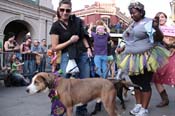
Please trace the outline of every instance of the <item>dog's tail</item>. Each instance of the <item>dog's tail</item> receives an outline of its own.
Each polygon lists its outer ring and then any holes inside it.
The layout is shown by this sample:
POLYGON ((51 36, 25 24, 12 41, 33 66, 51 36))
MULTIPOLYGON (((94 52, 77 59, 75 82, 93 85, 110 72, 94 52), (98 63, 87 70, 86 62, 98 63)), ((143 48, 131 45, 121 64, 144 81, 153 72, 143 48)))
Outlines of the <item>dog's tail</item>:
POLYGON ((129 81, 123 80, 109 79, 107 80, 111 81, 114 85, 114 86, 119 83, 121 83, 126 90, 129 90, 129 87, 133 87, 138 88, 142 90, 142 87, 129 81))

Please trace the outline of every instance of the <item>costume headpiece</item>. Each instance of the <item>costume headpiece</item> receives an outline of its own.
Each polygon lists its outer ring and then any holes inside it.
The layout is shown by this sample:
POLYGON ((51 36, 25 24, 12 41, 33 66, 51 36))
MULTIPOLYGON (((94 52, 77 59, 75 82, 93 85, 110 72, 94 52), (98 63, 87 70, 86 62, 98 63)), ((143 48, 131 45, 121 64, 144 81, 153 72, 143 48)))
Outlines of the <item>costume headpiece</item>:
POLYGON ((129 11, 130 10, 133 8, 140 10, 144 10, 144 5, 142 3, 138 2, 131 2, 129 6, 128 7, 129 11))

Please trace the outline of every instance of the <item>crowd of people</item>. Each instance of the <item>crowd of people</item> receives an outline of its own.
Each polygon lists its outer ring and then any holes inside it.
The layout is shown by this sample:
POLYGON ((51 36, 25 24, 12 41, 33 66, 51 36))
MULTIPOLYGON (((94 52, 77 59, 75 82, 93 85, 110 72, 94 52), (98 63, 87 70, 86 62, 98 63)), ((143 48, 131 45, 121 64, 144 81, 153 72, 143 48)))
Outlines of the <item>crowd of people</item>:
POLYGON ((31 36, 27 35, 25 39, 25 41, 20 44, 19 45, 15 39, 15 33, 11 32, 10 32, 4 37, 7 39, 1 47, 2 49, 4 46, 4 51, 1 50, 1 55, 4 60, 5 61, 1 64, 1 68, 4 69, 4 68, 9 69, 9 68, 11 69, 10 73, 11 75, 7 77, 10 78, 9 84, 5 83, 9 86, 11 85, 20 86, 25 86, 29 84, 32 79, 33 75, 38 72, 44 72, 45 70, 46 64, 46 60, 47 46, 46 39, 42 39, 40 43, 38 40, 32 40, 31 36), (22 79, 22 83, 21 81, 22 79))
MULTIPOLYGON (((172 57, 169 56, 169 52, 165 45, 171 46, 172 52, 174 45, 174 40, 171 39, 171 42, 166 42, 164 35, 160 27, 161 23, 161 16, 156 15, 153 19, 145 17, 145 12, 144 5, 139 2, 135 2, 130 4, 128 8, 131 15, 133 21, 123 33, 123 38, 125 42, 125 46, 121 47, 117 47, 116 51, 122 60, 117 61, 117 66, 123 70, 127 71, 130 78, 132 82, 142 87, 142 90, 135 88, 135 92, 136 104, 134 108, 129 112, 133 115, 140 116, 148 116, 148 108, 151 97, 152 92, 150 83, 154 82, 160 95, 162 99, 161 103, 156 106, 161 107, 168 105, 169 101, 165 89, 160 89, 163 88, 162 84, 174 84, 173 75, 169 76, 171 82, 165 83, 167 79, 160 78, 159 70, 163 70, 161 68, 166 66, 170 72, 165 74, 174 74, 167 63, 171 60, 172 63, 172 57), (161 81, 161 86, 155 79, 155 78, 161 81)), ((100 77, 107 78, 108 63, 108 59, 112 59, 117 57, 108 57, 109 54, 108 49, 108 43, 110 43, 109 36, 110 31, 103 21, 98 21, 94 24, 90 24, 88 31, 90 38, 88 37, 86 32, 81 28, 82 24, 80 25, 76 25, 79 20, 75 15, 71 15, 72 6, 70 1, 63 0, 59 3, 57 14, 59 18, 53 25, 50 32, 51 36, 53 50, 62 52, 61 69, 63 68, 63 73, 67 79, 68 78, 65 70, 68 63, 69 59, 75 59, 77 65, 80 70, 78 78, 90 77, 87 73, 88 72, 90 72, 87 63, 89 59, 87 57, 93 57, 95 68, 96 74, 100 77), (84 59, 86 61, 83 66, 84 67, 82 70, 81 62, 82 54, 87 55, 84 59), (77 30, 71 30, 74 26, 78 27, 77 30), (95 24, 95 31, 92 29, 95 24), (82 76, 81 73, 85 74, 82 76), (91 42, 91 38, 92 40, 92 45, 91 42), (74 50, 72 49, 69 48, 74 48, 74 50), (83 72, 86 71, 86 73, 83 72), (85 76, 87 74, 88 76, 85 76)), ((80 106, 77 109, 77 115, 82 114, 85 116, 87 112, 86 105, 80 106)), ((169 40, 175 36, 171 34, 172 35, 167 35, 169 38, 169 40)))
MULTIPOLYGON (((31 37, 26 37, 26 40, 20 45, 14 40, 15 36, 12 32, 8 36, 9 39, 4 43, 4 48, 5 52, 13 52, 13 55, 6 54, 7 61, 10 56, 10 63, 14 77, 22 80, 21 83, 25 85, 26 79, 16 70, 23 64, 23 72, 30 74, 29 79, 31 80, 34 73, 39 72, 44 72, 46 64, 46 55, 51 58, 52 72, 57 71, 57 65, 61 71, 61 75, 65 78, 69 78, 71 77, 83 79, 89 77, 108 78, 110 73, 110 77, 114 78, 115 76, 116 66, 121 69, 127 72, 130 78, 133 83, 139 85, 142 89, 138 88, 134 88, 136 102, 134 107, 129 113, 136 116, 148 116, 149 103, 152 95, 151 82, 155 83, 156 88, 161 97, 162 101, 156 107, 163 107, 169 104, 168 95, 163 85, 164 84, 171 85, 175 85, 175 66, 174 68, 175 60, 175 27, 169 26, 166 25, 167 15, 162 12, 157 13, 154 18, 145 17, 145 12, 144 5, 139 2, 130 3, 128 7, 133 22, 123 31, 123 38, 125 42, 125 46, 119 47, 110 38, 110 29, 102 20, 98 20, 95 24, 91 23, 88 29, 85 30, 82 19, 71 14, 72 4, 69 0, 62 0, 59 4, 57 11, 58 20, 53 23, 50 31, 51 41, 51 45, 48 50, 46 45, 46 41, 44 38, 41 43, 37 40, 33 40, 33 45, 31 37), (74 62, 79 71, 71 73, 66 70, 70 62, 74 62), (95 26, 95 30, 93 30, 94 24, 95 26), (116 59, 119 55, 120 59, 116 59), (24 63, 19 63, 21 61, 24 63)), ((86 104, 77 107, 75 116, 87 116, 88 114, 86 106, 88 105, 86 104)), ((116 26, 117 34, 120 28, 116 26)))

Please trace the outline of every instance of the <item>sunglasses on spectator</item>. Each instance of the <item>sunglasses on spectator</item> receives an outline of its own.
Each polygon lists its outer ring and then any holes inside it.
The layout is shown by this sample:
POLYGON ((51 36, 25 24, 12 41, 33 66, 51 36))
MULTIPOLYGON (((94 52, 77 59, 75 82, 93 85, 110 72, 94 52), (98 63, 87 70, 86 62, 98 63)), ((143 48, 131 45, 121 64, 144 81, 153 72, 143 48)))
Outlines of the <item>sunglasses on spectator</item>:
POLYGON ((62 8, 58 9, 61 11, 59 12, 63 12, 70 13, 71 11, 71 9, 67 9, 62 8))

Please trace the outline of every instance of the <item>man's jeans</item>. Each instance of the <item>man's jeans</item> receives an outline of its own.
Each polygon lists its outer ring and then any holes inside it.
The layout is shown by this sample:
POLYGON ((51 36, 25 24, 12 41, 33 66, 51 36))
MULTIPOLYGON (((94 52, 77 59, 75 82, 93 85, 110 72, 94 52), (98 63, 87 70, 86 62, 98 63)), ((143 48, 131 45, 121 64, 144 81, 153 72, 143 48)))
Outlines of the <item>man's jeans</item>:
POLYGON ((45 72, 46 64, 46 57, 43 57, 41 60, 41 62, 38 66, 37 64, 38 67, 37 68, 39 72, 45 72))
POLYGON ((24 62, 23 73, 27 75, 29 78, 31 82, 33 75, 36 70, 36 67, 35 60, 25 60, 24 62))
POLYGON ((14 72, 13 74, 12 72, 12 78, 11 76, 12 80, 15 80, 19 87, 20 86, 26 86, 27 84, 27 83, 24 79, 23 75, 19 74, 21 73, 14 72))
POLYGON ((107 64, 108 60, 107 59, 107 55, 95 55, 94 60, 95 65, 97 69, 96 73, 101 77, 106 78, 107 72, 107 64))

